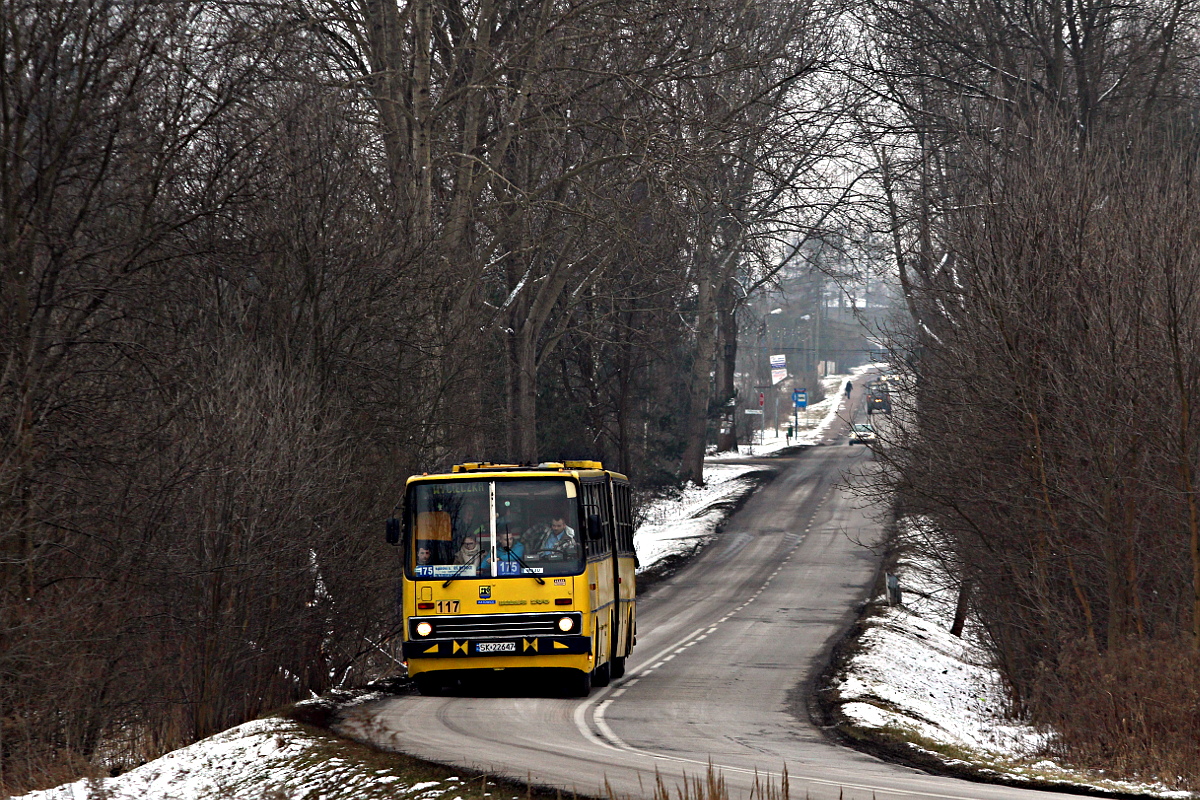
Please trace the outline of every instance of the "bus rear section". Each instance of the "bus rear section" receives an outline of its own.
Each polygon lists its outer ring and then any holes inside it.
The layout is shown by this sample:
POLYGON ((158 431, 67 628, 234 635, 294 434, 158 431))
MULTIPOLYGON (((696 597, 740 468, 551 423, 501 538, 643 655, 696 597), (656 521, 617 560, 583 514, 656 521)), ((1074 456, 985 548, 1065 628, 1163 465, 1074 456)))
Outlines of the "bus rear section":
POLYGON ((409 673, 423 693, 438 694, 472 679, 506 680, 519 673, 554 679, 568 694, 582 695, 620 675, 635 641, 636 604, 629 481, 594 462, 565 462, 526 468, 486 464, 461 464, 450 473, 415 476, 408 481, 402 518, 389 521, 389 541, 402 547, 401 591, 403 652, 409 673))

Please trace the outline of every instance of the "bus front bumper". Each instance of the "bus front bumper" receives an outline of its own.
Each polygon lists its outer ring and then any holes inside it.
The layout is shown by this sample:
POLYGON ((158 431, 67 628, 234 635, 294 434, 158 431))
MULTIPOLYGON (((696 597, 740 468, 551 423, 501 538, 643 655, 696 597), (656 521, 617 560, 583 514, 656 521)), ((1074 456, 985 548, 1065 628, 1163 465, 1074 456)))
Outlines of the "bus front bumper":
POLYGON ((403 642, 403 655, 405 659, 436 658, 459 658, 509 656, 533 656, 591 654, 591 636, 567 636, 496 638, 436 639, 403 642))

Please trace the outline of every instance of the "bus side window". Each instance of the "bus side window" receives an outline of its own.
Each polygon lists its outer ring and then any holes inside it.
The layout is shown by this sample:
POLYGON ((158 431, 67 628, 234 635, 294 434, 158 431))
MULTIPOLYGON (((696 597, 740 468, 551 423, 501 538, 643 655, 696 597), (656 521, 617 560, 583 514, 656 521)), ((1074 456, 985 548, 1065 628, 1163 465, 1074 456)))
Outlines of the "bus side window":
POLYGON ((635 554, 634 537, 633 510, 632 505, 632 491, 630 485, 623 485, 624 510, 623 523, 626 530, 626 541, 627 551, 635 554))
POLYGON ((600 506, 600 512, 603 530, 605 552, 615 552, 616 548, 615 535, 616 531, 615 526, 614 510, 610 483, 607 481, 598 487, 600 506))
POLYGON ((621 484, 620 489, 621 502, 622 504, 620 522, 623 531, 622 540, 623 549, 627 552, 633 552, 631 513, 630 490, 629 485, 621 484))
POLYGON ((589 556, 602 555, 608 552, 607 532, 608 528, 605 522, 603 499, 603 492, 604 488, 602 484, 590 483, 582 485, 582 494, 586 524, 586 551, 589 556))
POLYGON ((592 523, 592 519, 595 515, 594 498, 591 485, 584 483, 581 487, 581 497, 583 505, 583 514, 581 518, 581 525, 583 529, 582 538, 585 544, 585 552, 588 557, 595 553, 594 537, 595 533, 592 523))
POLYGON ((627 553, 632 550, 631 526, 629 522, 629 490, 627 485, 616 483, 614 487, 614 522, 616 529, 616 539, 618 552, 627 553))

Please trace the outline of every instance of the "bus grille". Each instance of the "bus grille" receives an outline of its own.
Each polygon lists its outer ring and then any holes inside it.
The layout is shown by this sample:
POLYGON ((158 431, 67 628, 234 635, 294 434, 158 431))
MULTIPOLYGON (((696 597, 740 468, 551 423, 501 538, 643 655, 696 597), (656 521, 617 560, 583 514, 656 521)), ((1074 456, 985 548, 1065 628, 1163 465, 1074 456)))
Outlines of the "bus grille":
MULTIPOLYGON (((557 627, 557 621, 565 615, 577 620, 570 633, 579 633, 580 616, 576 611, 554 614, 541 613, 414 617, 410 619, 410 626, 414 626, 419 622, 429 622, 433 627, 433 631, 428 638, 454 638, 525 637, 558 635, 563 632, 557 627)), ((415 633, 415 627, 410 627, 410 633, 415 633)))

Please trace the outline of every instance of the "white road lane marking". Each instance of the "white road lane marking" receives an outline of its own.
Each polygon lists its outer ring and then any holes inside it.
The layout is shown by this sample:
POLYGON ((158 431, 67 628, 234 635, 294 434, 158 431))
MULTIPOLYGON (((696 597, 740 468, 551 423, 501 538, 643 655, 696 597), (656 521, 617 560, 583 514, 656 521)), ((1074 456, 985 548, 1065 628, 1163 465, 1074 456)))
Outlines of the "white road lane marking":
MULTIPOLYGON (((647 758, 653 762, 658 761, 693 765, 707 769, 711 768, 721 772, 755 775, 770 780, 782 779, 782 773, 764 769, 739 767, 717 763, 711 759, 704 761, 648 751, 630 745, 617 736, 604 718, 604 712, 612 702, 612 698, 601 695, 577 706, 573 718, 577 728, 587 740, 606 749, 647 758), (592 705, 596 705, 593 721, 601 736, 595 735, 587 724, 587 711, 592 705)), ((879 794, 912 797, 935 798, 939 800, 977 800, 975 795, 938 793, 921 790, 909 790, 869 784, 851 783, 795 773, 788 770, 788 782, 797 780, 824 786, 855 789, 879 794)))
MULTIPOLYGON (((615 687, 611 686, 576 707, 573 717, 576 726, 585 739, 606 749, 640 756, 656 761, 695 765, 707 769, 711 767, 723 772, 757 775, 769 779, 780 779, 783 773, 756 768, 747 768, 721 764, 711 760, 703 761, 647 751, 628 744, 615 733, 605 718, 607 708, 642 676, 660 667, 685 649, 716 631, 719 626, 747 606, 748 602, 723 617, 714 625, 706 629, 699 629, 663 649, 648 661, 656 662, 632 676, 615 687), (593 708, 592 720, 596 733, 588 723, 588 711, 593 708)), ((935 798, 939 800, 976 800, 972 795, 929 792, 925 790, 908 790, 868 784, 850 783, 788 772, 789 780, 798 780, 825 786, 846 788, 896 796, 935 798)), ((778 573, 777 569, 752 597, 756 598, 778 573)), ((802 536, 791 549, 804 541, 802 536)))

